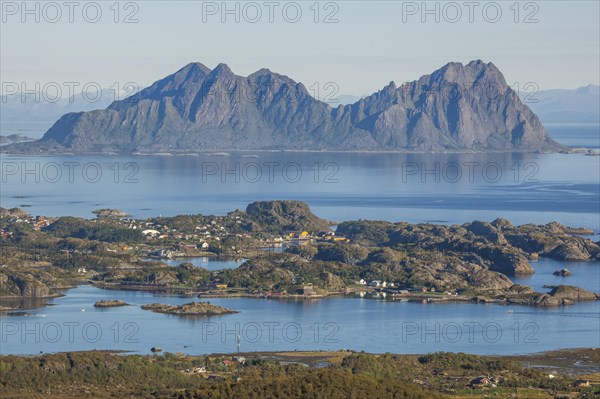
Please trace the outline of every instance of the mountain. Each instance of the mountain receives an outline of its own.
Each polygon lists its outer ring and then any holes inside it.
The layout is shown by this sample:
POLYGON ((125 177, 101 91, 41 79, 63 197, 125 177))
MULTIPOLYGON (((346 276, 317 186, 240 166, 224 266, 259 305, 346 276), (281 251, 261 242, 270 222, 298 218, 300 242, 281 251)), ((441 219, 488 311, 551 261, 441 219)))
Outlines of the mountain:
POLYGON ((262 69, 246 77, 235 75, 226 64, 220 64, 212 70, 199 63, 192 63, 132 96, 113 103, 104 110, 65 114, 53 125, 38 142, 6 146, 8 152, 67 152, 84 153, 107 152, 187 152, 238 149, 243 150, 275 149, 318 150, 475 151, 500 150, 533 151, 560 151, 566 149, 551 139, 537 117, 508 85, 495 65, 477 60, 466 64, 450 63, 429 75, 398 87, 392 82, 381 90, 352 104, 333 108, 311 96, 304 85, 266 69, 262 69))
POLYGON ((247 207, 246 212, 250 217, 261 225, 278 232, 283 231, 294 231, 305 230, 317 232, 330 231, 330 227, 333 223, 314 215, 307 204, 301 201, 289 200, 280 200, 278 201, 264 201, 251 203, 247 207))
POLYGON ((523 99, 539 117, 544 123, 589 123, 600 124, 600 85, 590 85, 571 90, 559 89, 540 91, 523 99))

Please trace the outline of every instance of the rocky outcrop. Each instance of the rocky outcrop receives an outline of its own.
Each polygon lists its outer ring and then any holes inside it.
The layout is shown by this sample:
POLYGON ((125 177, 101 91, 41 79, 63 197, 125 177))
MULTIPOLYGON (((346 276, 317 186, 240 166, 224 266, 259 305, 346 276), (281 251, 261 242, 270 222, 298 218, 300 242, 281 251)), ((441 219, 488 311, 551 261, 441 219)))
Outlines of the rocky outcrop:
POLYGON ((506 276, 500 273, 488 270, 488 269, 479 265, 467 262, 462 262, 455 258, 445 259, 451 263, 442 262, 430 263, 426 261, 419 262, 411 267, 409 271, 410 276, 407 281, 411 286, 416 287, 425 286, 434 288, 438 291, 471 290, 481 291, 500 290, 506 289, 513 285, 510 279, 506 276))
POLYGON ((14 207, 16 208, 11 208, 9 209, 0 207, 0 217, 10 217, 25 218, 30 216, 29 213, 20 208, 14 207))
POLYGON ((419 248, 426 251, 451 252, 465 255, 471 263, 478 264, 492 270, 506 275, 523 274, 530 274, 534 272, 527 259, 527 254, 523 251, 508 244, 504 238, 503 233, 491 224, 482 222, 475 222, 461 226, 450 226, 427 224, 392 223, 373 221, 361 221, 357 222, 345 222, 340 224, 337 229, 340 234, 348 237, 353 241, 363 242, 365 245, 374 244, 399 248, 419 248))
POLYGON ((565 277, 572 276, 572 272, 565 268, 557 270, 556 271, 552 273, 554 274, 552 275, 565 277))
MULTIPOLYGON (((360 245, 342 243, 332 244, 326 243, 324 244, 319 244, 314 258, 323 261, 335 261, 350 264, 355 264, 363 260, 370 255, 368 250, 360 245)), ((381 256, 385 256, 382 253, 381 256)))
POLYGON ((550 291, 550 295, 560 300, 568 300, 574 302, 583 301, 594 300, 598 299, 598 295, 594 293, 579 287, 564 285, 560 285, 555 287, 550 291))
POLYGON ((178 280, 172 271, 168 270, 161 270, 154 273, 150 276, 150 281, 155 284, 160 285, 169 285, 178 282, 178 280))
POLYGON ((155 303, 147 305, 143 305, 142 309, 160 313, 185 316, 205 316, 227 314, 238 313, 238 312, 230 309, 218 306, 205 302, 192 302, 177 306, 155 303))
POLYGON ((590 254, 587 250, 585 246, 578 242, 571 241, 559 244, 551 251, 547 252, 547 256, 555 259, 569 261, 585 261, 590 258, 590 254))
POLYGON ((255 202, 247 206, 246 212, 252 219, 265 228, 276 232, 295 231, 323 232, 330 231, 331 222, 320 218, 313 214, 307 204, 301 201, 285 200, 279 201, 269 201, 255 202))
POLYGON ((130 305, 121 300, 101 300, 96 302, 95 301, 94 307, 102 308, 113 307, 117 307, 128 306, 130 305))
POLYGON ((199 63, 192 63, 127 99, 116 101, 104 110, 66 114, 57 121, 38 142, 10 145, 2 150, 10 152, 73 152, 80 153, 103 152, 183 152, 225 149, 298 149, 448 151, 464 150, 561 151, 566 149, 551 139, 537 117, 507 84, 502 74, 495 65, 477 60, 467 64, 449 63, 431 74, 398 87, 392 82, 381 90, 350 105, 334 108, 312 97, 305 86, 285 76, 262 69, 246 77, 236 75, 223 63, 212 70, 199 63))
POLYGON ((503 219, 497 219, 491 223, 477 221, 459 226, 450 226, 427 224, 394 223, 378 221, 353 221, 341 223, 337 228, 336 232, 364 245, 375 245, 399 248, 419 248, 429 251, 442 251, 462 254, 472 262, 485 266, 490 270, 499 272, 510 276, 516 274, 530 274, 534 271, 528 259, 536 260, 540 256, 565 261, 584 261, 600 259, 600 245, 586 238, 570 235, 565 232, 573 229, 554 223, 539 226, 531 224, 516 226, 503 219))
POLYGON ((591 301, 600 299, 600 295, 581 288, 572 286, 561 285, 555 287, 548 293, 540 293, 536 292, 530 287, 518 286, 518 289, 514 286, 498 296, 501 300, 503 299, 506 303, 522 305, 526 305, 544 307, 551 307, 556 306, 571 305, 580 301, 591 301))
POLYGON ((531 294, 535 293, 535 290, 531 287, 518 284, 513 284, 507 291, 508 294, 512 295, 531 294))
POLYGON ((29 274, 21 275, 6 275, 0 273, 0 297, 43 298, 47 298, 53 296, 53 293, 50 287, 29 274))
POLYGON ((495 244, 505 245, 507 242, 504 236, 500 230, 490 223, 479 221, 473 221, 475 222, 465 224, 464 227, 469 231, 476 235, 484 237, 489 241, 495 244))
POLYGON ((124 212, 117 209, 98 209, 91 212, 94 214, 99 218, 117 219, 127 217, 127 213, 124 212))
POLYGON ((323 288, 328 292, 339 292, 343 290, 346 286, 342 279, 340 277, 333 274, 329 272, 325 272, 319 277, 323 282, 323 288))
POLYGON ((526 295, 510 296, 506 298, 506 302, 510 304, 523 305, 542 307, 549 307, 560 306, 564 304, 566 305, 572 303, 564 303, 559 299, 547 294, 533 293, 534 294, 526 295))
POLYGON ((566 227, 554 222, 544 225, 538 225, 528 224, 516 227, 503 227, 502 231, 505 237, 510 244, 530 254, 536 253, 543 257, 547 257, 564 261, 577 261, 600 260, 600 246, 588 239, 581 237, 571 235, 566 231, 581 230, 585 229, 566 227))
POLYGON ((572 235, 592 235, 594 234, 594 230, 592 229, 580 227, 570 227, 562 226, 562 229, 564 233, 572 235))
MULTIPOLYGON (((377 248, 359 259, 354 259, 352 264, 337 260, 320 260, 320 251, 292 251, 279 254, 268 254, 253 258, 236 269, 225 271, 227 281, 238 282, 264 288, 279 287, 292 288, 299 276, 305 284, 311 284, 328 292, 338 292, 347 285, 362 278, 368 281, 376 279, 416 288, 427 287, 434 288, 438 291, 463 290, 474 290, 481 291, 509 289, 513 284, 507 276, 490 270, 485 266, 465 259, 456 254, 417 250, 404 252, 389 248, 377 248)), ((343 252, 355 253, 355 249, 346 244, 338 243, 339 249, 336 253, 342 253, 340 259, 351 259, 350 255, 344 257, 343 252)), ((314 247, 309 244, 304 247, 314 247)))

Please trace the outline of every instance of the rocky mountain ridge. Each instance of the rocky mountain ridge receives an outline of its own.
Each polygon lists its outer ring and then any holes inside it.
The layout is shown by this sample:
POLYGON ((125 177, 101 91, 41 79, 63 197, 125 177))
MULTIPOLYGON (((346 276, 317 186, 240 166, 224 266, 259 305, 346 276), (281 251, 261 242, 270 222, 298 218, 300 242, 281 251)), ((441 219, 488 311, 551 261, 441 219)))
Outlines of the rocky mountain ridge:
POLYGON ((31 143, 20 143, 3 148, 3 152, 24 153, 72 152, 77 153, 111 153, 195 152, 219 150, 372 150, 431 152, 458 151, 530 151, 555 152, 567 150, 551 139, 537 117, 507 84, 502 74, 495 65, 477 60, 467 64, 449 63, 438 70, 415 81, 398 86, 393 81, 381 90, 352 104, 335 108, 312 97, 306 87, 286 76, 262 69, 246 77, 235 75, 227 65, 220 64, 212 70, 200 63, 192 63, 134 95, 112 103, 107 109, 65 114, 48 130, 41 140, 31 143))

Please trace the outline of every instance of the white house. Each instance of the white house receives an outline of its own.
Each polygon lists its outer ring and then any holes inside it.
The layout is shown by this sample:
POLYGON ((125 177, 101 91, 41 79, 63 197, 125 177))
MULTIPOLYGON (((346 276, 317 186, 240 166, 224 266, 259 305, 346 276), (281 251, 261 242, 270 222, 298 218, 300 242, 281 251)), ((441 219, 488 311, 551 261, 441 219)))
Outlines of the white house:
POLYGON ((160 232, 156 230, 152 229, 147 229, 142 231, 142 235, 146 236, 155 237, 161 234, 160 233, 160 232))

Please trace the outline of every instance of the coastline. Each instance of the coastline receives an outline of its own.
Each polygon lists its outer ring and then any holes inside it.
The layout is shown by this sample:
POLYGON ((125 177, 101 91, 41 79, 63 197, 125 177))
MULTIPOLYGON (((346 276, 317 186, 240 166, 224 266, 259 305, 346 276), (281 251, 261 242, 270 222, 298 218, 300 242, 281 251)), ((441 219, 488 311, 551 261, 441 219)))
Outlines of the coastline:
POLYGON ((139 152, 117 151, 76 152, 70 151, 47 151, 42 153, 34 151, 28 152, 10 152, 0 147, 0 154, 19 156, 159 156, 163 157, 178 156, 203 156, 226 157, 231 155, 222 153, 237 153, 241 154, 264 153, 308 153, 341 154, 416 154, 420 155, 433 154, 504 154, 508 153, 523 154, 567 154, 600 155, 600 152, 593 149, 582 147, 575 147, 560 151, 547 151, 520 149, 492 149, 488 150, 464 149, 442 150, 422 150, 400 149, 349 149, 345 150, 339 149, 221 149, 212 151, 208 150, 188 151, 157 151, 139 152))

